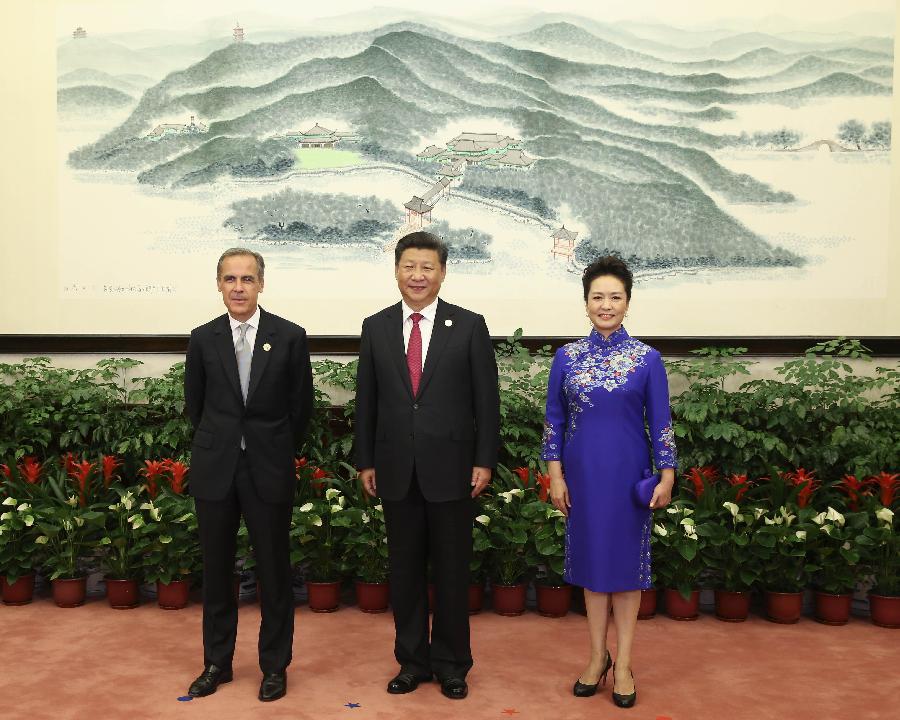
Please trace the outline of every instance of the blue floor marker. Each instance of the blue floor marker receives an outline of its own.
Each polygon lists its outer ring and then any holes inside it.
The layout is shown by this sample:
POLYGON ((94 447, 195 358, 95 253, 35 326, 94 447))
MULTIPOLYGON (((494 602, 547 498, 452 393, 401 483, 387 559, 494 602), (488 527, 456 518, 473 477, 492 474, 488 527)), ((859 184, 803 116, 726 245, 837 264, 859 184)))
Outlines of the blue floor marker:
POLYGON ((185 696, 181 696, 177 698, 177 701, 182 702, 188 702, 193 700, 194 698, 191 696, 187 695, 185 696))
POLYGON ((361 704, 352 702, 349 702, 345 704, 345 708, 346 707, 350 709, 354 709, 361 708, 361 704))

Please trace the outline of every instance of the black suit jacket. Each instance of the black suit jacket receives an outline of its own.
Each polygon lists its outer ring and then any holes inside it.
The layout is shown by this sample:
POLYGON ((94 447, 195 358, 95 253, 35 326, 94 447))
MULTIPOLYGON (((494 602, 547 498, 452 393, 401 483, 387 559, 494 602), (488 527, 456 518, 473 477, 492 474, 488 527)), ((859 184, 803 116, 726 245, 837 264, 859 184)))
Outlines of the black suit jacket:
POLYGON ((242 397, 232 332, 227 313, 191 331, 185 367, 185 402, 194 430, 189 489, 195 497, 206 500, 224 499, 232 480, 239 456, 241 436, 245 439, 247 457, 258 494, 266 502, 292 502, 296 483, 294 457, 303 440, 312 409, 313 394, 311 368, 305 330, 297 325, 261 309, 252 359, 247 404, 242 397))
POLYGON ((497 366, 490 338, 483 316, 439 300, 418 394, 413 396, 405 354, 401 303, 387 308, 363 321, 358 368, 355 428, 355 462, 358 469, 375 468, 378 494, 386 500, 401 500, 407 493, 414 469, 424 498, 432 502, 458 500, 470 494, 472 466, 495 468, 499 445, 499 402, 497 366))

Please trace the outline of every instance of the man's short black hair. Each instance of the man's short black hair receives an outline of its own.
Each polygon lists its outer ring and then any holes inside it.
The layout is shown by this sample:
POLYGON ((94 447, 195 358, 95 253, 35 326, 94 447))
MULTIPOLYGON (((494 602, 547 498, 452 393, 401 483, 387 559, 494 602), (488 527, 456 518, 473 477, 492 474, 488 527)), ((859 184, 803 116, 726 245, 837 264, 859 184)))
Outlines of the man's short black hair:
POLYGON ((401 238, 397 243, 395 250, 395 267, 399 266, 401 256, 404 251, 410 248, 432 250, 436 251, 439 257, 441 266, 446 266, 448 255, 448 248, 441 238, 431 233, 423 231, 417 231, 408 234, 401 238))
POLYGON ((630 301, 633 282, 632 272, 621 258, 615 255, 609 255, 595 260, 584 269, 582 278, 585 302, 587 302, 591 284, 597 277, 608 275, 618 278, 624 285, 627 301, 630 301))

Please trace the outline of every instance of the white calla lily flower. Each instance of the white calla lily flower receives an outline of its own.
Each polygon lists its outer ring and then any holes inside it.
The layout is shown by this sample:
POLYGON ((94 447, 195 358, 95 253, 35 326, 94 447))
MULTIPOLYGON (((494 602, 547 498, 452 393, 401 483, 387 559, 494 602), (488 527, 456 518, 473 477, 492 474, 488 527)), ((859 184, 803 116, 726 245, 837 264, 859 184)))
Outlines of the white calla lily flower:
POLYGON ((875 513, 876 518, 889 525, 893 523, 892 522, 894 515, 893 511, 887 507, 883 507, 875 513))
POLYGON ((299 508, 300 513, 301 512, 308 512, 313 509, 314 505, 310 502, 307 502, 299 508))
POLYGON ((13 506, 17 504, 18 503, 17 499, 16 499, 12 497, 7 497, 7 498, 3 500, 2 505, 7 506, 13 506))
POLYGON ((739 510, 739 506, 735 503, 727 501, 723 503, 723 507, 724 507, 731 513, 732 517, 737 517, 739 510))
POLYGON ((484 514, 480 514, 474 519, 482 525, 490 525, 490 517, 484 514))
POLYGON ((654 525, 653 529, 656 534, 662 537, 667 537, 668 533, 667 529, 662 525, 658 523, 654 525))

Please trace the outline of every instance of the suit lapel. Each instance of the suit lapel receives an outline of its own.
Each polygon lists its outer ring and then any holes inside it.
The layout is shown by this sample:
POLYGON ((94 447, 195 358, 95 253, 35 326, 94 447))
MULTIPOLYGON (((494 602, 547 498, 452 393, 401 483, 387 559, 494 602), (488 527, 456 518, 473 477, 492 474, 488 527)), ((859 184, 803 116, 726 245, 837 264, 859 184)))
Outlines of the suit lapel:
POLYGON ((452 332, 453 327, 451 318, 453 314, 449 304, 439 299, 431 335, 417 397, 422 395, 439 362, 444 348, 452 332))
POLYGON ((384 333, 390 355, 392 356, 399 372, 403 383, 410 397, 412 397, 412 390, 407 363, 403 333, 403 317, 401 304, 397 303, 389 309, 385 317, 385 324, 384 333))
POLYGON ((251 365, 247 402, 249 404, 267 366, 271 350, 266 350, 264 346, 268 345, 270 349, 273 345, 276 333, 270 316, 266 311, 260 308, 260 320, 256 335, 251 365))
POLYGON ((215 346, 230 384, 239 399, 243 403, 233 337, 230 322, 226 313, 217 322, 215 330, 215 346))

